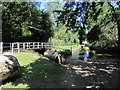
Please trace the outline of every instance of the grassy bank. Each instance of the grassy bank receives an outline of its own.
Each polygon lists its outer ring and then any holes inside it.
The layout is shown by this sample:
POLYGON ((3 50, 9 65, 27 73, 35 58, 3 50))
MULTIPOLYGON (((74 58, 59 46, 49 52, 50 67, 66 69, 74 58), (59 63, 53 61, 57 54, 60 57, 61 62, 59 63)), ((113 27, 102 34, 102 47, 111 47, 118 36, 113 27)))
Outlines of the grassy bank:
POLYGON ((26 51, 24 52, 16 53, 15 55, 19 61, 19 62, 21 66, 21 71, 19 77, 13 78, 12 80, 8 81, 4 85, 5 88, 36 88, 51 87, 57 83, 58 84, 60 83, 60 79, 59 78, 62 74, 64 71, 64 69, 58 64, 51 60, 49 60, 45 57, 44 56, 32 51, 26 51))
POLYGON ((55 46, 51 49, 62 50, 69 50, 76 49, 80 48, 80 45, 73 45, 69 46, 55 46))

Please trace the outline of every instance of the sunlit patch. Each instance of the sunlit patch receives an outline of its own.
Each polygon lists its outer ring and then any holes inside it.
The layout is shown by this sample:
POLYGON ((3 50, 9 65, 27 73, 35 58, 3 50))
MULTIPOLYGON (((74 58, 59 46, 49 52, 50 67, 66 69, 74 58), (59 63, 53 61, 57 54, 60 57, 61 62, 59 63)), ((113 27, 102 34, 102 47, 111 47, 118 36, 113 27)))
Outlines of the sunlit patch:
POLYGON ((67 80, 63 81, 66 83, 67 83, 67 80))
POLYGON ((94 86, 86 86, 86 88, 92 88, 94 86))
POLYGON ((113 56, 110 54, 96 54, 96 56, 113 56))
POLYGON ((75 85, 74 84, 70 85, 74 87, 75 85))

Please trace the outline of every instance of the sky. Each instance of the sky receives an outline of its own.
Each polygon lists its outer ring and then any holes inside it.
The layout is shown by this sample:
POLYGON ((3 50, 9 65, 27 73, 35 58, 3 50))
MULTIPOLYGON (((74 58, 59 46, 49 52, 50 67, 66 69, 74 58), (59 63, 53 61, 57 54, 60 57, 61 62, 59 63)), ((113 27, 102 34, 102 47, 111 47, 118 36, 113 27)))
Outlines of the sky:
MULTIPOLYGON (((40 3, 36 5, 37 9, 41 10, 45 10, 47 6, 47 1, 45 0, 42 1, 37 3, 40 3)), ((117 2, 113 2, 113 5, 116 7, 120 7, 115 3, 117 2)), ((58 0, 56 1, 61 1, 63 4, 63 6, 65 2, 66 4, 66 1, 63 2, 63 0, 58 0)), ((75 0, 76 2, 81 0, 75 0)), ((50 1, 52 0, 48 0, 50 1)))
MULTIPOLYGON (((37 7, 36 5, 37 9, 44 11, 46 11, 46 9, 47 5, 48 5, 46 1, 44 1, 40 2, 38 5, 37 3, 37 7)), ((119 6, 115 3, 117 2, 113 2, 113 4, 116 8, 117 7, 119 6)), ((79 18, 78 16, 78 21, 81 20, 80 16, 79 18)), ((63 3, 63 4, 64 5, 66 2, 63 3)), ((81 24, 82 24, 82 23, 81 22, 81 24)))
MULTIPOLYGON (((37 6, 36 5, 37 9, 42 10, 46 9, 47 5, 48 7, 48 2, 44 1, 40 2, 38 2, 42 4, 37 6)), ((62 0, 58 0, 62 2, 64 1, 62 0)), ((63 4, 64 4, 64 3, 63 2, 63 4)))

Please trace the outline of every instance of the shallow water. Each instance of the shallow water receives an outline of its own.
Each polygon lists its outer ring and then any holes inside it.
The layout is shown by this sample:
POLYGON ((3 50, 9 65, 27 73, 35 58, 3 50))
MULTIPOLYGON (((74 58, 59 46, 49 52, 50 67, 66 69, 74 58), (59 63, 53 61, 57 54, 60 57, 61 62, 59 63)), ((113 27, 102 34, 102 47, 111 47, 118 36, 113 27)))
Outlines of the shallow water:
POLYGON ((72 54, 72 55, 67 57, 67 61, 69 62, 70 61, 78 60, 87 61, 91 61, 102 60, 106 60, 110 59, 108 60, 115 59, 120 59, 120 56, 118 55, 112 55, 106 54, 96 55, 98 54, 94 55, 90 55, 89 52, 85 53, 84 55, 80 55, 77 53, 72 54))
POLYGON ((87 61, 89 58, 89 52, 86 52, 86 53, 82 55, 77 53, 75 53, 68 57, 67 59, 81 59, 85 61, 87 61))

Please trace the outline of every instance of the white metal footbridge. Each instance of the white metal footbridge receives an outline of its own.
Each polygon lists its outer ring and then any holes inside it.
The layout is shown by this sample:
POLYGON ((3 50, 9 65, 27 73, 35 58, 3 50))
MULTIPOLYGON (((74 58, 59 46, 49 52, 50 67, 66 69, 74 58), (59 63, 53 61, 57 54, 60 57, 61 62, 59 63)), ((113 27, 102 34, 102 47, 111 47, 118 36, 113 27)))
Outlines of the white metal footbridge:
POLYGON ((0 53, 4 53, 2 52, 7 49, 8 50, 10 50, 13 54, 15 51, 19 52, 30 49, 30 50, 39 49, 46 48, 44 49, 49 49, 53 47, 54 45, 54 43, 48 42, 19 42, 5 43, 7 42, 3 43, 5 42, 0 42, 0 53))

